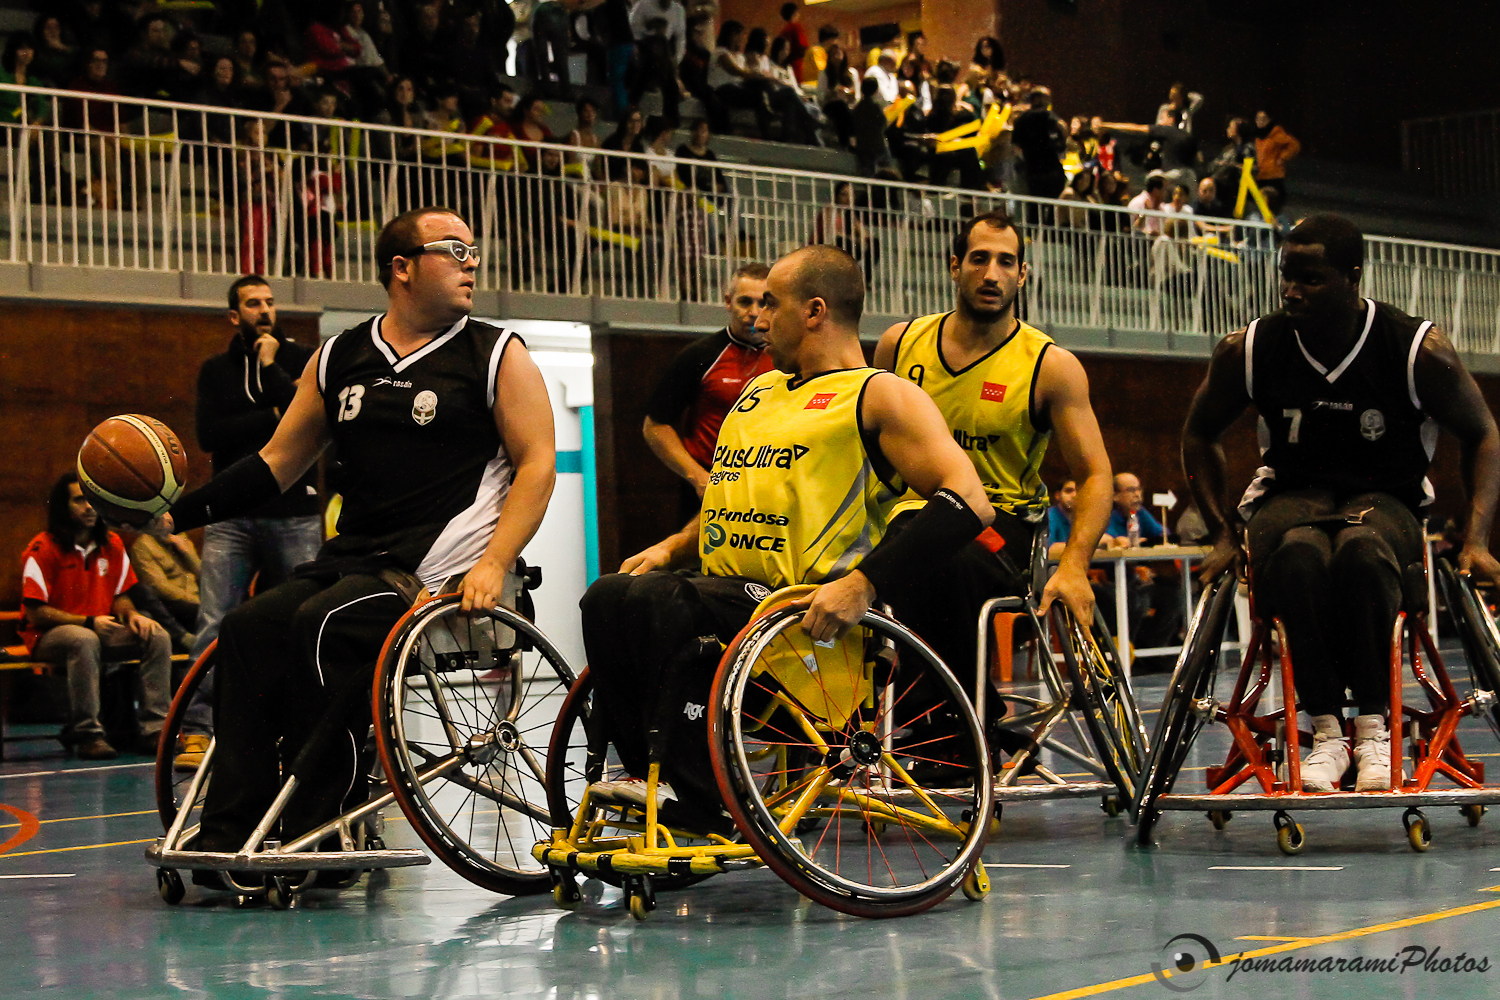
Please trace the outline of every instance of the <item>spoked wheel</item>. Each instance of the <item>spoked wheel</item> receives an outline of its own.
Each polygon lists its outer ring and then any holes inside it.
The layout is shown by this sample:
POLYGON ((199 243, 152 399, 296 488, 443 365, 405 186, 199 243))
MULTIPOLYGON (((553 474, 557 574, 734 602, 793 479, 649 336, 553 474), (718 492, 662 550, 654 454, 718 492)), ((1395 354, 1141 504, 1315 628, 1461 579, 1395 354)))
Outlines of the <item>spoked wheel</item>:
POLYGON ((1134 809, 1138 844, 1149 847, 1155 823, 1160 815, 1156 802, 1171 789, 1205 720, 1198 703, 1212 694, 1225 630, 1234 601, 1237 583, 1232 574, 1226 573, 1202 592, 1157 723, 1140 777, 1134 809))
MULTIPOLYGON (((568 693, 554 727, 547 757, 547 800, 554 827, 570 830, 581 804, 584 790, 594 782, 627 780, 632 777, 624 768, 603 734, 592 728, 593 680, 590 669, 585 667, 568 693)), ((650 878, 655 890, 670 891, 703 881, 708 875, 655 875, 650 878)), ((625 885, 621 877, 605 871, 589 875, 617 886, 625 885)), ((683 845, 705 844, 709 841, 674 834, 674 841, 683 845)), ((554 890, 560 903, 578 902, 564 886, 561 894, 554 890)))
MULTIPOLYGON (((163 726, 163 734, 158 746, 154 777, 157 807, 164 831, 169 829, 187 793, 195 770, 173 770, 178 752, 178 743, 183 731, 188 707, 213 665, 217 644, 216 639, 191 667, 174 697, 163 726)), ((188 804, 189 808, 201 807, 200 801, 188 804)), ((206 780, 200 787, 206 789, 206 780)))
MULTIPOLYGON (((1480 596, 1471 577, 1460 576, 1449 562, 1436 560, 1438 577, 1447 607, 1453 617, 1475 687, 1494 692, 1500 692, 1500 630, 1480 596)), ((1496 701, 1487 715, 1491 727, 1500 735, 1500 701, 1496 701)))
POLYGON ((1097 611, 1093 627, 1086 632, 1067 609, 1059 602, 1054 605, 1053 618, 1073 691, 1094 745, 1097 758, 1119 790, 1121 802, 1134 803, 1136 788, 1147 754, 1147 736, 1129 682, 1122 669, 1112 642, 1097 611))
POLYGON ((755 621, 734 640, 721 661, 710 700, 710 749, 717 781, 735 823, 766 865, 807 897, 841 911, 865 917, 899 916, 926 910, 956 889, 978 860, 988 834, 993 802, 990 762, 980 723, 959 683, 924 642, 897 622, 871 612, 839 642, 827 647, 813 644, 801 625, 805 608, 780 606, 755 621), (798 829, 808 818, 822 821, 799 836, 798 829))
POLYGON ((460 613, 458 595, 448 595, 415 607, 398 623, 383 648, 375 680, 374 714, 379 755, 398 805, 426 845, 459 875, 487 889, 516 896, 551 889, 550 872, 531 858, 531 848, 551 832, 546 790, 547 748, 559 707, 575 676, 551 642, 523 616, 503 607, 460 613))

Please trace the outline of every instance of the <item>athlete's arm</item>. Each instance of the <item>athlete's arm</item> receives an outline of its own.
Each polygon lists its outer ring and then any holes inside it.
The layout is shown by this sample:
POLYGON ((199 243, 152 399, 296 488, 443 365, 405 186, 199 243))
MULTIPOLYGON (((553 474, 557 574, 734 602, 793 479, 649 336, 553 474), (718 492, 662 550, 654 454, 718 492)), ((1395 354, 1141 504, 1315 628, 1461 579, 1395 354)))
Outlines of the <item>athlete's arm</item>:
POLYGON ((555 481, 556 457, 551 404, 542 375, 523 344, 513 339, 505 348, 496 379, 496 397, 492 415, 515 474, 486 551, 465 576, 462 586, 461 611, 495 606, 501 598, 505 577, 539 526, 545 514, 555 481))
POLYGON ((298 382, 296 392, 271 439, 259 452, 280 487, 283 492, 297 482, 317 460, 329 441, 322 395, 318 385, 317 368, 322 350, 321 346, 309 360, 298 382))
POLYGON ((1207 584, 1242 556, 1240 543, 1223 508, 1227 464, 1221 441, 1223 433, 1252 404, 1246 389, 1245 366, 1245 333, 1242 329, 1223 338, 1215 348, 1207 375, 1194 396, 1184 427, 1181 446, 1182 460, 1190 491, 1204 520, 1209 536, 1213 538, 1214 551, 1205 559, 1200 569, 1200 579, 1207 584))
POLYGON ((873 363, 874 367, 894 371, 897 347, 903 333, 910 324, 906 322, 902 322, 890 326, 881 336, 874 353, 873 363))
POLYGON ((1078 489, 1070 538, 1063 544, 1058 569, 1044 587, 1039 611, 1045 615, 1054 600, 1061 598, 1078 622, 1086 624, 1094 620, 1094 596, 1088 577, 1089 563, 1099 543, 1110 514, 1113 490, 1111 465, 1089 397, 1088 379, 1082 365, 1072 353, 1053 345, 1046 350, 1038 375, 1036 402, 1039 413, 1043 413, 1078 489))
POLYGON ((690 483, 701 498, 708 483, 709 472, 688 453, 676 428, 669 423, 660 423, 647 414, 643 422, 642 433, 649 448, 670 471, 690 483))
POLYGON ((1460 441, 1461 469, 1470 503, 1465 526, 1465 540, 1458 562, 1460 572, 1476 572, 1500 586, 1500 563, 1489 553, 1489 539, 1500 488, 1500 431, 1476 383, 1458 357, 1449 339, 1435 327, 1430 327, 1415 360, 1414 374, 1419 400, 1428 414, 1460 441))
POLYGON ((620 568, 620 572, 632 575, 638 575, 657 570, 668 570, 690 565, 697 560, 700 519, 700 515, 695 515, 692 521, 678 532, 636 554, 625 559, 620 568))
MULTIPOLYGON (((902 480, 926 498, 943 489, 963 502, 981 528, 993 522, 994 513, 972 464, 953 439, 944 418, 931 398, 916 384, 897 377, 886 379, 883 374, 873 376, 865 386, 861 415, 864 430, 877 434, 880 449, 902 480)), ((831 640, 859 620, 878 594, 869 577, 856 568, 845 576, 819 588, 813 596, 803 626, 816 641, 831 640)))

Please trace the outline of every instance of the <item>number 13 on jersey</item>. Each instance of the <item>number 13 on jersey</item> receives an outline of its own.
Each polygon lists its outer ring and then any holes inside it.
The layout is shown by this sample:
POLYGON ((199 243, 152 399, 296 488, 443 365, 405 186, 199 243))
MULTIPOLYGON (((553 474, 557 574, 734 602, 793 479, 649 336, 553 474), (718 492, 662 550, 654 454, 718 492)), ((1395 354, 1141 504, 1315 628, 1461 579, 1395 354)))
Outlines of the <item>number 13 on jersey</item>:
POLYGON ((361 384, 355 384, 346 387, 338 392, 339 407, 337 421, 342 422, 353 420, 359 413, 362 406, 362 398, 365 392, 365 387, 361 384))

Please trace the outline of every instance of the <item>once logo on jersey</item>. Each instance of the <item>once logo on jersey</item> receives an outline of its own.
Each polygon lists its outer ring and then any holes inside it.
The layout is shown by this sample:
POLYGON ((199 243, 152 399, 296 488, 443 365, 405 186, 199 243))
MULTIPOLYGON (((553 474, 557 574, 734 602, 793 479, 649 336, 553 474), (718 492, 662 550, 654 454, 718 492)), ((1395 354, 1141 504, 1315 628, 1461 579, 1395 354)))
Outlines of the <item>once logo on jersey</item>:
POLYGON ((787 538, 769 535, 759 535, 737 532, 729 532, 728 539, 730 547, 736 549, 754 550, 779 553, 785 551, 787 538))
POLYGON ((1373 442, 1382 437, 1386 429, 1384 418, 1382 412, 1372 408, 1364 411, 1360 417, 1360 433, 1367 440, 1373 442))
POLYGON ((835 393, 817 393, 812 396, 803 409, 811 409, 826 410, 837 394, 835 393))
POLYGON ((712 552, 726 541, 727 535, 723 527, 716 523, 709 522, 702 525, 702 549, 704 553, 712 552))
POLYGON ((414 397, 412 412, 412 418, 420 426, 424 426, 434 420, 438 399, 437 394, 430 390, 423 390, 414 397))
POLYGON ((807 446, 798 444, 787 447, 779 447, 766 445, 735 449, 720 445, 716 447, 712 464, 715 469, 730 469, 743 468, 747 469, 775 467, 788 470, 794 461, 800 458, 810 450, 807 446))
POLYGON ((734 510, 722 507, 710 508, 703 509, 703 518, 705 522, 719 521, 726 522, 762 524, 783 527, 789 525, 789 516, 758 511, 753 508, 746 510, 734 510))
POLYGON ((982 385, 981 395, 981 400, 1003 402, 1005 397, 1007 386, 1003 384, 994 383, 985 381, 982 385))

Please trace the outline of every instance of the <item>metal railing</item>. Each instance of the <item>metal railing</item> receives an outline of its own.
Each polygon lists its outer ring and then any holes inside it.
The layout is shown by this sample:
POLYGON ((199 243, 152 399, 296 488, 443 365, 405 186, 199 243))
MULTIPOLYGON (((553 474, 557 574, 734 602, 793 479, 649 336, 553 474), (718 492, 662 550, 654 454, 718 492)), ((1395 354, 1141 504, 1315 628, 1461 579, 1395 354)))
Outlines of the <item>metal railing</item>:
POLYGON ((1444 196, 1457 196, 1500 192, 1500 109, 1402 121, 1401 128, 1403 170, 1421 181, 1433 193, 1444 196))
MULTIPOLYGON (((28 263, 224 274, 246 273, 364 283, 376 281, 375 239, 382 223, 408 207, 443 203, 469 218, 481 249, 479 290, 716 305, 726 277, 744 261, 769 260, 808 242, 837 243, 861 261, 868 278, 867 312, 895 316, 941 311, 952 306, 947 261, 959 219, 996 208, 1007 208, 1024 225, 1031 274, 1024 301, 1028 319, 1041 325, 1196 336, 1221 335, 1276 307, 1276 233, 1263 222, 1198 219, 1105 206, 645 154, 612 153, 548 143, 0 85, 0 96, 20 101, 15 119, 0 123, 0 173, 8 200, 0 219, 0 259, 28 263)), ((1465 350, 1500 353, 1500 252, 1369 237, 1365 292, 1441 322, 1465 350)))

